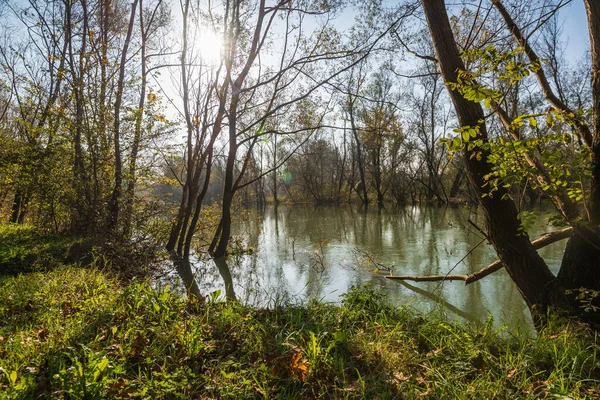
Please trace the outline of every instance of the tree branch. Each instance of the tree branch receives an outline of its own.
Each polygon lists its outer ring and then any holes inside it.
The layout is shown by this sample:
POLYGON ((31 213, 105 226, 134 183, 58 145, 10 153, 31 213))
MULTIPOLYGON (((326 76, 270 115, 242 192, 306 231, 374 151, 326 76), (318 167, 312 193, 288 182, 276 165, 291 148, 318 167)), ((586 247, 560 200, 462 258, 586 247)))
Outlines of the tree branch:
MULTIPOLYGON (((466 286, 467 285, 479 280, 503 268, 504 266, 500 260, 497 260, 484 268, 472 274, 455 274, 435 275, 421 276, 401 275, 395 276, 391 275, 386 277, 387 279, 398 280, 407 280, 419 282, 424 281, 464 281, 466 286)), ((556 242, 570 237, 573 230, 572 226, 558 231, 547 233, 532 242, 533 247, 537 250, 556 242)))
POLYGON ((408 46, 401 38, 397 31, 394 29, 392 29, 391 32, 396 38, 404 48, 407 52, 413 55, 418 58, 436 63, 437 65, 438 61, 437 58, 434 57, 430 55, 425 55, 418 53, 410 48, 408 46))
MULTIPOLYGON (((523 47, 526 55, 532 63, 541 62, 538 56, 530 45, 528 40, 523 34, 500 0, 492 0, 492 2, 504 20, 509 30, 519 45, 523 47)), ((573 111, 555 95, 548 81, 543 68, 542 69, 541 64, 539 69, 535 74, 540 85, 545 98, 557 109, 566 113, 573 113, 573 111)), ((582 121, 576 117, 573 122, 578 134, 581 138, 588 146, 592 146, 592 134, 589 127, 582 121)))

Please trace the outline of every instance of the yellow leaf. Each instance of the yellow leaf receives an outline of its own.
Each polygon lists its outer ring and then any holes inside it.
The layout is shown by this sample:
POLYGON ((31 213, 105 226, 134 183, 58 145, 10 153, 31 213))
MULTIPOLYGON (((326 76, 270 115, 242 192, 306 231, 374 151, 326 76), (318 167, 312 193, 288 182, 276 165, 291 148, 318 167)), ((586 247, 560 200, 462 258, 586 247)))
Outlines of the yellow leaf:
POLYGON ((293 374, 298 375, 301 381, 305 381, 307 376, 308 368, 308 364, 304 361, 300 352, 295 352, 291 359, 291 363, 290 367, 293 374))
POLYGON ((530 117, 529 120, 530 125, 533 129, 534 128, 537 126, 537 122, 535 118, 534 117, 530 117))

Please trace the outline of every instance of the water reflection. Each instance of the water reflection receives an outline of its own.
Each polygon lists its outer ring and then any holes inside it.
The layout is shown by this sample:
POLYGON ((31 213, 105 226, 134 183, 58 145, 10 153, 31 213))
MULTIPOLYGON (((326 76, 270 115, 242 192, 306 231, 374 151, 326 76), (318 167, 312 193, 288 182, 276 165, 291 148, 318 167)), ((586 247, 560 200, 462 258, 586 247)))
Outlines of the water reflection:
POLYGON ((235 294, 232 276, 228 265, 225 257, 221 257, 213 260, 218 269, 219 273, 223 280, 227 300, 236 300, 236 296, 235 294))
POLYGON ((174 265, 178 275, 182 280, 183 285, 187 294, 200 298, 202 295, 195 278, 191 264, 189 261, 178 259, 173 259, 173 265, 174 265))
MULTIPOLYGON (((369 253, 384 265, 395 265, 394 274, 420 275, 475 272, 496 259, 494 252, 487 244, 477 245, 483 237, 467 221, 470 217, 478 226, 483 226, 482 218, 475 212, 461 208, 410 207, 361 210, 351 207, 289 207, 267 208, 262 214, 244 214, 238 218, 235 228, 236 240, 241 246, 256 249, 252 254, 238 255, 217 261, 194 259, 191 267, 196 278, 198 290, 204 294, 219 289, 229 298, 235 298, 246 303, 261 306, 280 301, 299 302, 316 297, 326 301, 336 301, 353 286, 367 284, 387 292, 392 301, 401 305, 409 303, 419 310, 428 311, 442 306, 449 317, 482 322, 492 313, 497 324, 530 325, 529 313, 513 283, 503 270, 468 286, 458 282, 420 282, 414 286, 385 279, 385 275, 374 272, 373 267, 360 262, 360 253, 369 253), (473 249, 463 262, 458 262, 473 249)), ((559 242, 545 248, 540 252, 554 271, 558 269, 565 242, 559 242)), ((534 238, 551 229, 541 219, 530 234, 534 238)))
POLYGON ((476 323, 480 322, 477 315, 474 314, 456 307, 441 296, 431 293, 416 286, 414 286, 404 281, 399 281, 398 283, 420 295, 424 297, 433 301, 444 308, 440 310, 446 314, 450 312, 470 322, 476 323))

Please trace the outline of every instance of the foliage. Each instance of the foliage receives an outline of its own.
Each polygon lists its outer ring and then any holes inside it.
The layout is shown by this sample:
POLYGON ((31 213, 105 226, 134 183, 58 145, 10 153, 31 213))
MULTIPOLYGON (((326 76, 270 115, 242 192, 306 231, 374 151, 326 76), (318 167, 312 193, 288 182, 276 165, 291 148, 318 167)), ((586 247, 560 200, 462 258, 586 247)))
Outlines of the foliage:
MULTIPOLYGON (((590 166, 591 155, 589 146, 579 146, 570 128, 584 119, 584 111, 565 113, 551 107, 544 111, 537 113, 531 112, 513 116, 503 134, 485 141, 480 137, 479 126, 464 126, 453 130, 458 134, 453 138, 442 140, 450 151, 457 152, 465 148, 472 152, 472 157, 480 158, 483 151, 490 152, 487 160, 492 166, 492 172, 484 177, 486 181, 482 196, 493 196, 500 186, 507 188, 526 182, 534 189, 539 189, 545 193, 552 195, 564 190, 570 199, 580 203, 584 201, 591 174, 590 166), (539 157, 541 167, 526 161, 527 157, 539 157), (547 174, 548 179, 539 180, 540 174, 547 174)), ((463 52, 463 59, 470 64, 470 69, 459 71, 457 82, 448 83, 449 89, 456 90, 468 100, 481 103, 495 114, 506 100, 508 87, 516 85, 529 75, 537 72, 541 67, 540 60, 533 62, 522 62, 524 49, 520 47, 504 52, 491 45, 483 49, 475 49, 463 52)))

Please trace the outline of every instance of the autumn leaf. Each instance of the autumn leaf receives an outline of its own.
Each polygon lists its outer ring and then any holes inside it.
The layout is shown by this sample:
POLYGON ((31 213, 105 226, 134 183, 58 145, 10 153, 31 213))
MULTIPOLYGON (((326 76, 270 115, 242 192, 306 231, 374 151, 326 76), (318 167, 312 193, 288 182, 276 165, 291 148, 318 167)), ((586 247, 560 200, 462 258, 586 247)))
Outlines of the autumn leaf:
POLYGON ((290 362, 290 367, 292 374, 300 378, 300 380, 304 382, 306 380, 308 371, 308 365, 302 357, 302 354, 299 352, 295 352, 292 356, 290 362))

